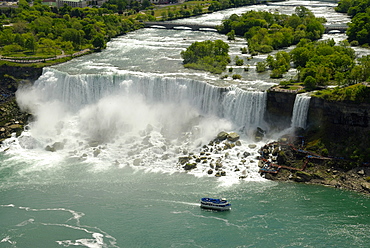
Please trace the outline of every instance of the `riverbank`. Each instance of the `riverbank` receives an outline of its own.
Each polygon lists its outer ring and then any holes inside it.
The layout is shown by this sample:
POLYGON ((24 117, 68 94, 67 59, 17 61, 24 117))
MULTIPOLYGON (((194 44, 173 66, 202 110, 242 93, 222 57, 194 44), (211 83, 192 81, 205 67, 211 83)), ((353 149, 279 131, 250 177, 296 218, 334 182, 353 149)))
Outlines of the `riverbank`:
MULTIPOLYGON (((270 119, 271 120, 269 124, 273 123, 272 124, 277 126, 281 129, 284 128, 289 127, 292 116, 291 116, 293 105, 295 98, 296 94, 291 94, 295 92, 280 92, 285 89, 281 89, 280 91, 276 92, 273 93, 275 94, 269 93, 267 96, 268 99, 270 99, 272 95, 276 95, 276 98, 278 98, 278 95, 282 95, 279 93, 284 93, 282 98, 284 99, 289 98, 291 104, 285 108, 278 108, 278 104, 270 104, 270 102, 269 101, 269 106, 275 107, 275 109, 269 108, 267 109, 270 119), (275 114, 276 115, 271 115, 271 113, 275 114), (281 117, 284 116, 284 118, 281 117)), ((18 124, 22 125, 23 124, 20 120, 16 119, 12 120, 11 118, 8 123, 9 124, 4 125, 4 128, 8 128, 14 124, 18 124)), ((20 79, 14 80, 15 83, 21 82, 21 84, 27 83, 27 81, 28 80, 23 80, 17 81, 20 79)), ((286 103, 287 101, 282 100, 284 101, 275 101, 275 103, 286 103)), ((111 61, 114 56, 110 56, 108 61, 111 61)), ((328 168, 330 168, 330 165, 324 165, 328 168)), ((291 180, 291 178, 287 177, 286 180, 291 180)), ((21 73, 22 69, 20 69, 18 73, 21 73)), ((8 71, 10 70, 5 70, 5 75, 8 71)), ((28 82, 32 83, 32 80, 29 80, 28 82)), ((312 118, 315 119, 320 119, 318 118, 312 118)), ((41 70, 42 72, 42 68, 40 68, 41 70)), ((11 133, 11 131, 7 134, 11 133)), ((319 165, 314 165, 317 166, 319 165)))
MULTIPOLYGON (((272 157, 275 157, 276 164, 282 165, 278 173, 263 173, 267 179, 277 181, 294 182, 321 185, 350 190, 370 195, 370 169, 365 166, 360 166, 349 170, 344 169, 351 162, 346 160, 330 159, 322 159, 312 158, 307 163, 307 154, 303 154, 293 150, 291 146, 280 146, 282 150, 274 150, 276 147, 274 144, 273 149, 269 148, 272 157), (306 162, 304 170, 301 169, 306 162), (297 168, 297 170, 290 168, 297 168)), ((15 100, 15 93, 18 87, 33 83, 42 73, 42 68, 34 68, 4 66, 0 67, 1 85, 2 95, 8 95, 0 104, 1 123, 0 124, 0 141, 11 137, 12 133, 20 134, 32 116, 20 110, 15 100), (17 76, 18 78, 12 77, 17 76)), ((292 109, 294 104, 295 94, 291 92, 275 91, 268 92, 267 101, 268 101, 266 113, 269 118, 270 122, 284 126, 289 126, 290 124, 292 109), (270 108, 272 105, 280 109, 278 113, 276 109, 270 108)), ((349 103, 341 103, 342 108, 348 112, 347 115, 354 116, 348 110, 349 103)), ((299 146, 301 142, 293 141, 296 147, 305 148, 299 146)), ((313 104, 321 107, 327 104, 313 104)), ((310 117, 317 122, 317 116, 310 117)), ((221 171, 218 175, 215 171, 215 175, 222 176, 221 171)), ((321 123, 322 127, 328 125, 321 123)), ((320 111, 314 111, 317 115, 320 111)), ((343 135, 349 133, 343 131, 343 135)), ((323 112, 321 115, 326 116, 323 112)))
POLYGON ((267 179, 275 181, 293 182, 326 186, 348 190, 370 195, 370 169, 369 165, 365 163, 358 167, 348 170, 342 169, 350 161, 343 158, 329 157, 321 156, 305 150, 302 145, 302 139, 295 140, 284 138, 277 142, 273 142, 265 145, 260 151, 261 155, 259 165, 261 174, 267 179))

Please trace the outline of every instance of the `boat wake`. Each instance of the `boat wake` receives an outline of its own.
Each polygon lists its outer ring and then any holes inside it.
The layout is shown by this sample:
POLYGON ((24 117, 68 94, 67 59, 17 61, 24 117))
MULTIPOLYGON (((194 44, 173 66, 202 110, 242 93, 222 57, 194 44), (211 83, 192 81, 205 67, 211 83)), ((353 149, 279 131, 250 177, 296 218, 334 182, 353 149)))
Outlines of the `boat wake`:
MULTIPOLYGON (((6 236, 1 239, 0 243, 5 243, 16 244, 17 242, 12 240, 12 237, 16 238, 28 228, 36 228, 42 229, 42 226, 47 226, 52 231, 51 227, 56 227, 55 232, 60 232, 59 226, 64 229, 63 233, 66 233, 65 229, 71 230, 72 236, 82 236, 83 238, 72 240, 69 239, 65 240, 54 240, 57 244, 65 246, 80 246, 92 248, 112 247, 116 247, 116 239, 112 236, 97 227, 93 227, 80 224, 80 219, 86 214, 69 209, 63 208, 52 208, 38 209, 20 206, 18 207, 13 204, 9 204, 7 205, 0 205, 0 208, 11 208, 15 211, 40 212, 40 220, 37 219, 39 215, 35 215, 35 218, 29 219, 17 224, 10 234, 1 234, 6 236), (43 222, 41 216, 45 215, 45 212, 54 212, 54 214, 47 214, 49 220, 57 219, 64 215, 63 213, 67 212, 72 215, 69 219, 65 220, 61 223, 43 222), (31 227, 27 226, 31 224, 31 227)), ((22 213, 18 214, 22 216, 22 213)))

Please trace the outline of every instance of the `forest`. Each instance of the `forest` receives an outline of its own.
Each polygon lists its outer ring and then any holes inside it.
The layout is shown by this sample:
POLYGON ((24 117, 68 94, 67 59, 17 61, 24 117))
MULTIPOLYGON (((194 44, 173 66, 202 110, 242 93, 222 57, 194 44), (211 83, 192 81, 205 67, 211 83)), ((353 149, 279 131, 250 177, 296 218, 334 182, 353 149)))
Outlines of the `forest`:
POLYGON ((269 53, 274 50, 290 46, 296 44, 303 38, 314 40, 321 38, 325 30, 323 24, 325 19, 315 17, 312 12, 305 7, 301 6, 296 8, 294 15, 287 15, 265 11, 249 11, 239 16, 235 14, 224 20, 218 28, 219 32, 227 35, 231 40, 234 34, 236 35, 245 37, 248 42, 249 53, 254 54, 257 52, 264 53, 269 53))
POLYGON ((86 48, 99 50, 105 48, 106 42, 112 38, 126 33, 142 27, 141 22, 128 18, 124 19, 116 15, 111 14, 114 12, 104 8, 73 8, 66 5, 61 8, 51 8, 41 4, 41 0, 36 0, 31 7, 25 0, 20 0, 17 8, 4 8, 0 9, 0 20, 2 24, 0 31, 0 45, 2 48, 2 56, 15 57, 23 57, 40 58, 60 55, 61 53, 69 54, 86 48))
POLYGON ((337 12, 346 13, 351 17, 351 22, 349 23, 349 27, 346 33, 348 37, 348 41, 349 41, 351 45, 355 46, 356 45, 362 45, 369 46, 370 38, 370 0, 340 0, 337 7, 335 9, 337 12))
POLYGON ((186 50, 181 52, 181 56, 183 59, 183 63, 186 68, 190 68, 195 69, 208 71, 219 74, 223 72, 231 61, 228 53, 229 51, 229 45, 221 40, 209 41, 211 40, 207 40, 202 42, 195 42, 190 45, 186 50))

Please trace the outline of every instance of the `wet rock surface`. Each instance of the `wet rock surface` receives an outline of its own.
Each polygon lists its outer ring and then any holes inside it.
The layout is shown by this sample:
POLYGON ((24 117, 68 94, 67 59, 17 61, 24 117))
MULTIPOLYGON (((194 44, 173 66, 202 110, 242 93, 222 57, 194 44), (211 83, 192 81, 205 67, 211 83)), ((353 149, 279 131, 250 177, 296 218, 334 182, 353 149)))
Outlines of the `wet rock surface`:
MULTIPOLYGON (((274 142, 276 143, 271 143, 261 148, 261 152, 265 158, 267 160, 275 165, 281 165, 281 168, 272 165, 271 168, 276 169, 278 173, 272 173, 261 170, 260 172, 266 179, 278 181, 291 181, 299 183, 314 184, 321 185, 350 190, 370 195, 370 167, 366 166, 362 166, 349 170, 342 169, 341 163, 348 163, 348 161, 342 161, 338 159, 325 157, 308 155, 303 149, 299 149, 286 143, 274 142)), ((265 161, 259 165, 262 168, 267 165, 265 161)))

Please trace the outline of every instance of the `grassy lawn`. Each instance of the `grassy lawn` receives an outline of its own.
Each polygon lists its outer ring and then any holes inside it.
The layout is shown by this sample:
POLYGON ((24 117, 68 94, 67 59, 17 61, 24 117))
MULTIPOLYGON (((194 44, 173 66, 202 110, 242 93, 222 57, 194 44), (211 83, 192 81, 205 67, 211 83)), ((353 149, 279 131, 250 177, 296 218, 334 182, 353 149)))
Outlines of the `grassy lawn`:
POLYGON ((141 11, 147 14, 153 15, 156 19, 160 20, 163 13, 167 13, 169 11, 175 12, 180 10, 183 9, 191 11, 195 6, 199 5, 203 8, 203 13, 207 13, 208 11, 208 7, 212 1, 208 0, 204 0, 206 1, 188 1, 180 4, 166 5, 160 5, 154 6, 153 10, 149 10, 141 11))
POLYGON ((2 56, 10 58, 20 58, 35 59, 39 59, 50 58, 63 54, 62 50, 58 49, 53 49, 42 47, 40 47, 34 52, 30 50, 24 50, 18 51, 6 52, 2 51, 0 52, 2 56))

